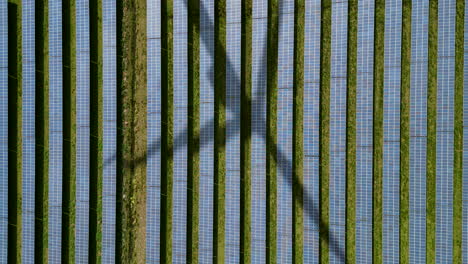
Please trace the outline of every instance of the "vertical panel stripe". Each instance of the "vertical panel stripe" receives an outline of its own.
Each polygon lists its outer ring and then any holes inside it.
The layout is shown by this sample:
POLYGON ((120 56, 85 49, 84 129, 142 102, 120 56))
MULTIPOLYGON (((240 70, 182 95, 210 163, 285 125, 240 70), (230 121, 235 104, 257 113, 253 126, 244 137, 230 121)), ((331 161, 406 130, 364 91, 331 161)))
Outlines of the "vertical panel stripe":
MULTIPOLYGON (((0 241, 8 241, 8 163, 8 94, 8 51, 9 47, 8 42, 8 1, 0 1, 0 241)), ((0 243, 0 262, 5 263, 7 262, 8 243, 0 243)))
POLYGON ((356 151, 356 185, 357 183, 356 193, 356 263, 372 263, 372 184, 372 151, 373 126, 372 122, 373 116, 373 81, 374 17, 374 0, 358 1, 358 57, 357 80, 356 121, 357 131, 356 138, 357 142, 356 151))
MULTIPOLYGON (((241 167, 240 162, 241 158, 240 143, 241 118, 241 79, 240 75, 241 69, 241 12, 242 0, 226 1, 226 54, 227 58, 226 63, 226 193, 225 248, 225 263, 236 263, 240 262, 241 253, 240 249, 241 239, 241 200, 242 195, 240 194, 241 186, 241 167)), ((249 206, 249 212, 251 207, 249 206)))
POLYGON ((63 172, 63 162, 64 145, 63 140, 64 136, 63 121, 64 114, 63 109, 64 98, 63 97, 64 78, 63 63, 65 60, 61 57, 63 56, 62 35, 62 0, 52 0, 48 2, 49 35, 47 47, 48 47, 48 63, 49 73, 47 78, 49 78, 48 99, 49 104, 48 123, 49 130, 47 136, 50 144, 47 150, 49 160, 48 181, 49 190, 48 195, 48 245, 46 244, 48 251, 48 263, 61 263, 62 237, 62 199, 65 195, 62 194, 63 172))
POLYGON ((345 238, 345 179, 346 157, 346 67, 347 49, 346 50, 347 36, 346 32, 347 26, 347 17, 348 5, 347 1, 343 2, 336 1, 332 3, 331 48, 330 91, 330 114, 329 157, 330 161, 329 166, 330 179, 329 186, 329 226, 329 253, 330 263, 340 263, 344 262, 345 238))
POLYGON ((319 175, 318 171, 319 165, 319 109, 320 105, 319 96, 320 62, 320 7, 321 9, 320 0, 306 0, 305 23, 304 66, 304 115, 303 119, 304 165, 304 243, 303 253, 304 255, 304 263, 317 263, 319 254, 319 175))
POLYGON ((147 48, 148 52, 147 71, 147 100, 148 104, 147 121, 147 146, 148 150, 146 171, 147 175, 147 198, 146 219, 147 223, 146 236, 146 261, 153 263, 159 262, 160 256, 160 221, 161 217, 160 212, 161 192, 161 172, 160 168, 161 162, 161 67, 161 23, 161 1, 148 1, 146 14, 147 20, 147 48))
POLYGON ((199 215, 200 219, 199 236, 199 256, 198 261, 201 263, 213 263, 213 257, 213 188, 214 172, 213 167, 214 145, 213 140, 214 124, 213 120, 214 116, 214 55, 213 51, 214 47, 214 25, 213 21, 214 11, 214 0, 200 0, 200 97, 200 122, 201 126, 200 135, 200 186, 199 215))
POLYGON ((186 0, 174 0, 173 5, 174 10, 173 39, 173 93, 173 118, 174 120, 172 130, 175 136, 173 154, 173 210, 171 213, 173 220, 173 231, 172 235, 173 245, 173 263, 183 263, 186 259, 186 241, 187 193, 187 101, 187 96, 188 92, 187 87, 187 28, 187 14, 186 0))
POLYGON ((455 42, 456 0, 445 0, 440 3, 438 7, 438 26, 437 75, 437 95, 435 100, 430 102, 437 104, 436 121, 436 178, 435 182, 436 190, 434 207, 436 214, 436 263, 453 263, 453 199, 454 147, 454 118, 455 48, 455 42))
POLYGON ((383 262, 388 263, 398 263, 398 258, 394 257, 399 255, 399 201, 400 135, 400 100, 401 52, 401 46, 402 8, 400 0, 386 0, 385 7, 384 65, 383 118, 383 160, 382 219, 383 230, 382 237, 383 262))
POLYGON ((116 0, 102 0, 102 31, 103 49, 102 53, 103 89, 103 115, 103 140, 102 152, 103 158, 103 166, 102 209, 102 263, 115 263, 115 247, 116 227, 115 223, 116 217, 116 164, 115 155, 117 150, 116 142, 117 130, 116 115, 117 103, 116 98, 117 94, 116 89, 116 0))
POLYGON ((90 0, 77 1, 76 10, 76 65, 77 69, 76 84, 76 177, 76 218, 75 222, 76 228, 75 234, 76 238, 75 249, 76 253, 74 263, 88 263, 89 249, 88 245, 90 240, 89 218, 90 200, 90 133, 91 129, 90 116, 91 83, 90 76, 90 11, 90 0))

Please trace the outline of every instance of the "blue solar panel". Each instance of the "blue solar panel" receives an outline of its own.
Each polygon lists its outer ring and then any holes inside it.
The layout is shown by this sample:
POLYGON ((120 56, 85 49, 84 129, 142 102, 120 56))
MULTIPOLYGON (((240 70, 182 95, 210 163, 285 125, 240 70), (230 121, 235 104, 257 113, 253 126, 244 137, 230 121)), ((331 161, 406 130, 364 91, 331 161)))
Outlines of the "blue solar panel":
POLYGON ((303 122, 304 157, 304 187, 306 195, 304 202, 304 263, 318 263, 319 237, 319 209, 319 172, 318 168, 319 162, 319 102, 320 58, 320 0, 307 0, 306 5, 305 23, 304 76, 304 118, 303 122))
POLYGON ((251 196, 252 200, 251 209, 251 259, 252 263, 265 263, 266 237, 266 228, 265 224, 266 214, 266 166, 265 162, 266 156, 266 147, 265 143, 266 133, 266 46, 267 24, 267 15, 265 11, 267 8, 267 1, 263 0, 253 1, 252 12, 253 16, 252 23, 252 85, 251 126, 252 135, 251 142, 251 196))
POLYGON ((332 17, 331 56, 330 121, 330 175, 329 184, 330 188, 329 197, 329 211, 330 235, 337 243, 330 244, 330 263, 341 263, 342 257, 336 252, 344 252, 345 244, 345 216, 346 212, 345 207, 345 198, 346 178, 345 174, 346 164, 346 95, 347 47, 347 22, 348 6, 347 1, 332 2, 332 17))
MULTIPOLYGON (((8 43, 8 13, 7 0, 3 1, 0 1, 0 241, 7 241, 8 225, 8 43)), ((0 243, 0 263, 7 263, 7 243, 0 243)))
POLYGON ((277 261, 281 263, 291 263, 292 259, 292 175, 292 125, 293 111, 292 99, 293 92, 292 88, 293 84, 293 58, 294 32, 294 1, 285 1, 280 3, 280 21, 279 25, 278 70, 277 134, 277 210, 277 261))
POLYGON ((436 208, 437 212, 436 243, 436 259, 437 263, 452 263, 453 243, 452 235, 453 229, 453 142, 454 92, 454 77, 455 62, 454 58, 455 38, 455 0, 446 0, 439 3, 439 11, 438 60, 438 80, 437 103, 437 183, 436 208))
POLYGON ((384 75, 384 142, 383 165, 383 255, 385 263, 399 263, 399 187, 400 149, 400 97, 401 51, 401 25, 402 15, 401 0, 386 0, 385 28, 385 41, 384 46, 385 50, 384 75))
POLYGON ((213 54, 214 48, 214 17, 214 0, 202 0, 200 3, 200 129, 200 140, 201 144, 200 149, 200 158, 199 215, 199 262, 204 263, 212 263, 213 225, 213 148, 214 150, 213 142, 214 96, 213 76, 214 68, 213 69, 214 58, 213 54))
POLYGON ((226 19, 226 54, 227 58, 226 77, 226 177, 226 196, 225 236, 225 263, 239 263, 240 245, 240 145, 240 79, 240 71, 241 63, 240 59, 241 47, 241 0, 233 0, 226 3, 227 16, 226 19))
POLYGON ((87 263, 88 259, 88 243, 89 237, 88 233, 89 215, 89 174, 90 130, 90 68, 89 37, 89 0, 76 2, 76 60, 77 78, 76 101, 76 222, 75 259, 76 263, 87 263))
POLYGON ((103 207, 102 232, 102 259, 103 263, 113 263, 115 260, 115 234, 116 200, 116 160, 113 158, 116 152, 116 143, 117 129, 116 116, 117 112, 116 69, 116 0, 102 0, 103 29, 103 121, 103 160, 108 162, 104 164, 103 171, 103 199, 102 203, 103 207))
POLYGON ((428 64, 427 60, 428 48, 428 21, 429 1, 418 1, 413 3, 412 14, 411 72, 410 124, 410 260, 413 262, 425 262, 426 234, 426 166, 427 120, 427 70, 428 64))
POLYGON ((155 263, 159 261, 160 241, 160 212, 160 150, 161 124, 161 109, 160 100, 161 86, 160 82, 161 72, 160 63, 161 65, 160 48, 161 44, 160 39, 160 1, 147 1, 147 56, 148 54, 147 68, 147 148, 149 155, 147 155, 147 206, 146 259, 148 263, 155 263))
POLYGON ((35 104, 35 11, 34 1, 30 0, 24 0, 22 3, 22 89, 22 144, 22 216, 21 222, 22 240, 22 261, 26 263, 34 261, 34 238, 35 200, 35 104))
POLYGON ((63 148, 63 113, 63 101, 62 42, 62 0, 52 0, 47 3, 49 3, 49 83, 49 188, 48 243, 49 263, 61 263, 61 241, 62 219, 62 164, 63 156, 62 152, 63 148))
POLYGON ((374 6, 374 1, 368 0, 358 2, 358 26, 357 81, 356 120, 356 262, 361 263, 372 263, 372 144, 373 94, 373 74, 374 6))
MULTIPOLYGON (((0 1, 0 241, 7 241, 8 231, 8 8, 7 1, 0 1)), ((7 243, 0 243, 0 263, 7 263, 7 243)))
POLYGON ((173 177, 173 203, 172 220, 173 226, 172 231, 173 243, 172 250, 174 263, 184 263, 186 259, 186 227, 187 205, 187 93, 187 28, 187 8, 184 0, 174 0, 174 7, 173 41, 173 78, 174 96, 173 100, 174 110, 173 116, 174 120, 173 124, 174 144, 173 156, 174 162, 173 177))

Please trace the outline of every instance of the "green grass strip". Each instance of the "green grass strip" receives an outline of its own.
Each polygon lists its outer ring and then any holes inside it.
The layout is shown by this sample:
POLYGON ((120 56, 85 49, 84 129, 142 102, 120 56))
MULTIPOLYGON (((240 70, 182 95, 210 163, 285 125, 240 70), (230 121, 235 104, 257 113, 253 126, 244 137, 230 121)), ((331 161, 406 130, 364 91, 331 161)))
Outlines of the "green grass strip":
POLYGON ((13 3, 9 2, 8 5, 8 191, 8 259, 8 263, 21 263, 21 237, 22 179, 21 168, 22 154, 21 156, 22 143, 21 130, 22 124, 21 120, 22 104, 22 54, 21 3, 13 3))
POLYGON ((375 5, 374 48, 374 64, 373 87, 373 197, 373 218, 372 222, 373 252, 373 263, 383 263, 383 254, 382 250, 383 246, 383 172, 383 137, 384 95, 384 42, 385 20, 385 0, 376 0, 375 5))
POLYGON ((426 175, 426 263, 430 264, 431 263, 435 264, 436 258, 436 155, 437 147, 436 149, 437 107, 437 61, 438 53, 437 49, 438 39, 438 0, 430 0, 429 4, 428 61, 427 116, 427 157, 426 164, 427 168, 426 175))
MULTIPOLYGON (((146 167, 147 145, 146 123, 147 103, 147 62, 146 39, 146 0, 130 0, 128 1, 117 1, 117 132, 117 195, 116 228, 116 263, 145 263, 146 253, 146 167)), ((164 166, 165 160, 161 160, 164 166)), ((163 99, 163 103, 168 101, 163 99)), ((163 130, 163 140, 165 135, 163 130)))
POLYGON ((35 123, 36 133, 35 137, 36 143, 36 150, 35 172, 36 176, 35 183, 35 263, 48 263, 48 165, 48 143, 49 135, 48 131, 49 115, 48 108, 49 82, 48 75, 49 77, 48 42, 48 0, 39 0, 35 2, 35 55, 36 61, 35 66, 36 70, 35 74, 36 88, 36 118, 35 123))
POLYGON ((329 126, 330 110, 330 88, 331 66, 331 12, 332 7, 331 0, 322 0, 321 5, 321 36, 320 59, 320 90, 319 125, 320 129, 319 134, 319 203, 320 210, 319 241, 319 263, 329 263, 329 173, 329 134, 330 130, 329 126))
POLYGON ((399 235, 400 241, 399 245, 400 253, 399 257, 400 263, 409 263, 410 249, 409 245, 410 241, 410 223, 409 221, 410 217, 409 213, 410 207, 410 111, 411 71, 411 27, 412 5, 412 0, 402 0, 402 22, 401 55, 401 66, 400 97, 401 99, 400 106, 400 191, 399 204, 400 202, 399 229, 399 235))
POLYGON ((198 263, 199 212, 199 192, 200 162, 200 157, 199 153, 200 149, 200 99, 199 70, 200 60, 199 56, 200 48, 200 40, 199 25, 200 13, 199 0, 188 0, 188 112, 189 116, 188 121, 188 149, 187 172, 188 181, 187 196, 187 256, 186 260, 188 264, 198 263))
POLYGON ((62 202, 62 263, 75 263, 75 240, 76 176, 76 26, 76 8, 75 1, 64 0, 62 3, 62 20, 63 76, 63 171, 62 202))
POLYGON ((276 242, 277 220, 277 163, 276 159, 277 151, 277 99, 278 59, 279 22, 279 11, 278 0, 268 0, 268 17, 267 50, 267 77, 266 114, 266 191, 266 262, 270 264, 276 263, 276 242))
POLYGON ((101 263, 102 235, 102 194, 103 174, 102 170, 103 166, 102 153, 103 127, 102 128, 103 120, 103 54, 102 31, 102 0, 90 0, 89 4, 90 18, 90 113, 90 176, 89 227, 88 263, 101 263))
POLYGON ((463 91, 464 87, 464 36, 465 2, 464 0, 456 0, 456 17, 455 48, 455 74, 454 115, 454 151, 453 200, 453 263, 462 263, 463 261, 462 249, 463 241, 463 171, 463 101, 464 95, 463 91))
POLYGON ((346 263, 356 263, 355 251, 356 244, 356 102, 357 80, 357 37, 358 15, 358 0, 348 0, 348 14, 347 57, 347 98, 346 135, 346 228, 345 255, 346 263))
POLYGON ((292 228, 293 234, 293 263, 303 263, 303 195, 303 142, 303 117, 304 77, 304 48, 305 14, 305 0, 295 0, 294 7, 295 7, 294 24, 294 51, 293 94, 293 161, 292 165, 293 191, 292 189, 293 210, 292 214, 293 220, 293 224, 292 228))
POLYGON ((225 157, 226 135, 226 120, 225 116, 226 96, 226 0, 215 0, 214 37, 214 50, 215 54, 214 63, 214 179, 213 236, 213 263, 224 263, 225 233, 225 157))
POLYGON ((242 1, 241 48, 241 111, 240 158, 240 173, 241 177, 240 194, 240 245, 240 263, 251 263, 251 107, 252 75, 252 0, 242 1))
POLYGON ((161 228, 161 263, 172 263, 172 199, 173 171, 173 137, 172 133, 173 125, 173 4, 172 0, 163 0, 161 8, 161 67, 162 71, 161 80, 161 118, 162 122, 161 131, 161 228))

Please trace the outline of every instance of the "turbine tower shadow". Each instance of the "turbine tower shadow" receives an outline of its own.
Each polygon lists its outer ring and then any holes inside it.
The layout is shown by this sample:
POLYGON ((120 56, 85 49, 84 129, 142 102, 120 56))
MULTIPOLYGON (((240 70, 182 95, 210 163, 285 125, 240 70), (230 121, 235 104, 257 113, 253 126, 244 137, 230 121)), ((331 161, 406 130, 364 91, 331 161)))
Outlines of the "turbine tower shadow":
MULTIPOLYGON (((303 200, 300 200, 301 205, 308 217, 322 230, 324 234, 329 234, 324 238, 327 243, 331 252, 338 258, 341 263, 345 263, 345 258, 344 249, 341 248, 337 240, 329 231, 329 227, 319 220, 319 209, 314 205, 313 200, 308 191, 301 184, 300 188, 303 194, 303 200)), ((283 177, 285 177, 291 189, 293 188, 294 184, 292 177, 288 177, 292 171, 292 162, 283 151, 275 146, 277 150, 276 161, 283 177)), ((146 161, 148 157, 155 155, 160 150, 161 144, 161 137, 149 144, 146 155, 137 158, 130 162, 124 162, 124 164, 138 164, 146 161)), ((200 148, 206 145, 214 139, 200 136, 211 130, 214 120, 211 120, 202 125, 198 138, 200 144, 200 148)), ((188 128, 185 128, 184 132, 178 135, 174 138, 173 149, 168 150, 172 152, 177 150, 183 148, 186 141, 186 136, 188 133, 188 128)), ((204 6, 202 1, 200 1, 200 21, 210 21, 209 28, 214 28, 214 24, 210 19, 208 12, 204 6)), ((260 89, 253 98, 257 98, 254 102, 250 102, 252 106, 256 104, 265 105, 265 96, 261 96, 263 91, 260 89)), ((234 114, 233 120, 226 121, 226 127, 232 124, 236 124, 241 118, 240 113, 230 108, 225 110, 231 110, 234 114)), ((235 72, 235 68, 229 57, 226 56, 226 71, 231 73, 235 72)), ((259 72, 266 72, 266 66, 267 50, 265 46, 262 59, 262 68, 259 72)), ((200 34, 200 38, 205 46, 209 46, 211 40, 200 34)), ((105 166, 117 159, 117 152, 110 158, 103 162, 105 166)), ((279 11, 280 28, 282 18, 281 11, 284 2, 280 0, 279 11)), ((236 75, 234 87, 240 87, 240 78, 236 75)), ((229 126, 236 128, 229 131, 233 134, 239 133, 239 126, 229 126)), ((214 49, 208 49, 212 58, 214 58, 214 49)), ((257 87, 261 87, 262 78, 258 78, 257 87)), ((261 133, 262 138, 266 143, 267 139, 266 134, 261 133)), ((266 124, 266 120, 264 119, 260 120, 260 124, 266 124)), ((209 78, 214 86, 214 78, 209 78)), ((188 2, 185 0, 186 7, 188 10, 188 2)), ((222 53, 227 54, 226 49, 222 53)), ((252 133, 260 133, 253 130, 252 133)), ((265 116, 263 112, 261 117, 265 116)))

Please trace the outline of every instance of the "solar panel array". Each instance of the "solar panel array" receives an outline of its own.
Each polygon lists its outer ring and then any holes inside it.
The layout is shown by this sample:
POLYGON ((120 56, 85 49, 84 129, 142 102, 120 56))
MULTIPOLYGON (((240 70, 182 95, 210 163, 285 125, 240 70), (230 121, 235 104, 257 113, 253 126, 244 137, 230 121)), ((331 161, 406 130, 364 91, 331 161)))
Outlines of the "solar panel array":
MULTIPOLYGON (((306 263, 341 263, 350 258, 359 263, 373 263, 377 258, 375 248, 382 244, 381 254, 384 263, 421 262, 456 263, 459 249, 464 262, 468 262, 468 154, 468 130, 456 124, 459 117, 468 123, 468 51, 468 18, 464 18, 465 37, 456 32, 457 12, 468 12, 463 0, 441 0, 434 6, 430 0, 412 1, 411 9, 409 73, 404 71, 404 7, 408 0, 347 0, 226 1, 225 69, 214 66, 221 59, 214 50, 223 45, 216 40, 220 25, 215 20, 217 0, 149 0, 146 4, 146 23, 129 35, 145 30, 147 111, 134 120, 144 120, 146 129, 146 190, 137 190, 146 194, 145 245, 137 245, 136 254, 144 253, 147 263, 158 263, 167 255, 174 264, 196 259, 201 263, 211 263, 221 259, 227 263, 238 263, 247 256, 252 263, 263 263, 273 259, 281 263, 292 263, 299 258, 306 263), (295 97, 295 44, 304 51, 303 103, 295 97), (383 163, 382 221, 376 223, 375 185, 376 165, 383 163), (383 96, 378 99, 378 44, 376 34, 384 35, 383 96), (220 101, 218 75, 224 76, 226 122, 218 125, 214 108, 220 101), (302 153, 294 153, 296 109, 303 109, 302 153), (216 176, 217 147, 225 148, 225 193, 216 176), (408 214, 401 211, 404 192, 402 159, 409 159, 408 214), (162 30, 162 1, 173 7, 173 23, 168 33, 162 30), (248 32, 251 41, 251 58, 244 58, 242 26, 250 20, 252 25, 248 32), (171 177, 170 212, 163 213, 164 177, 171 177), (164 151, 165 117, 172 116, 170 155, 164 151), (377 158, 379 134, 374 122, 377 117, 383 120, 383 156, 377 158), (385 32, 375 32, 379 19, 374 16, 383 2, 385 10, 385 32), (403 148, 405 108, 409 108, 409 150, 403 148), (409 257, 402 248, 402 224, 409 224, 409 257), (457 38, 464 46, 463 72, 456 67, 457 38), (191 130, 191 105, 199 110, 199 133, 191 130), (463 105, 456 105, 457 79, 460 75, 464 83, 463 105), (355 210, 354 237, 350 237, 347 218, 351 206, 355 210), (194 69, 190 63, 191 41, 196 41, 200 47, 193 56, 199 62, 194 69), (303 162, 303 182, 297 183, 293 163, 303 162), (215 132, 226 129, 225 146, 213 141, 215 132), (346 192, 352 169, 356 172, 353 196, 346 192), (167 232, 171 239, 171 252, 162 252, 165 242, 159 238, 167 232), (166 61, 161 46, 165 43, 172 45, 172 58, 166 61), (251 103, 250 119, 243 120, 244 99, 251 103), (250 140, 248 160, 241 155, 243 140, 250 140), (410 75, 409 98, 404 98, 404 76, 410 75), (190 85, 199 82, 199 101, 190 99, 188 94, 198 88, 190 85), (199 25, 192 25, 194 15, 193 2, 199 7, 199 25), (224 197, 225 212, 215 216, 220 197, 224 197), (188 175, 199 177, 198 188, 191 189, 188 175), (271 58, 277 58, 276 77, 269 72, 271 58), (304 2, 305 21, 294 22, 304 2), (242 14, 245 3, 252 3, 252 16, 242 14), (173 100, 163 103, 165 89, 171 89, 173 100), (240 191, 246 184, 251 200, 246 202, 240 191), (304 30, 304 44, 297 43, 297 29, 304 30), (383 100, 383 116, 377 116, 376 102, 383 100), (376 224, 381 224, 383 235, 375 241, 376 224), (457 160, 457 142, 463 146, 462 161, 457 160), (242 98, 244 85, 251 90, 251 99, 242 98), (354 18, 350 10, 357 6, 357 24, 349 24, 354 18), (356 77, 355 98, 351 92, 351 77, 356 77), (240 134, 247 122, 250 127, 247 138, 240 134), (214 242, 221 239, 225 244, 219 253, 214 242), (295 204, 300 204, 303 216, 293 213, 295 204), (246 68, 251 80, 249 85, 241 75, 246 68), (244 168, 248 168, 251 182, 244 182, 244 168), (197 231, 191 240, 197 247, 186 240, 193 228, 197 231), (462 245, 457 245, 455 232, 462 233, 462 245), (462 225, 454 218, 462 207, 462 225), (348 34, 351 26, 357 26, 356 36, 348 34), (267 110, 274 98, 276 113, 267 110), (166 163, 171 165, 172 174, 161 168, 166 163), (436 32, 437 43, 432 42, 429 32, 436 32), (463 137, 453 137, 458 128, 463 131, 463 137), (188 147, 199 142, 194 155, 188 147), (190 224, 194 212, 199 225, 190 224), (457 162, 461 162, 462 174, 456 172, 457 162), (457 190, 462 190, 462 198, 453 197, 457 190), (356 49, 356 66, 350 59, 356 49), (189 33, 194 27, 197 31, 192 40, 189 33), (218 237, 217 229, 225 230, 223 237, 218 237), (461 177, 462 186, 456 186, 457 177, 461 177), (200 173, 189 171, 197 165, 200 173), (163 79, 173 83, 164 87, 163 79), (277 11, 278 23, 272 23, 277 11), (164 71, 172 68, 173 76, 164 71), (190 156, 199 154, 199 161, 190 156), (274 235, 267 227, 273 225, 274 235)), ((93 1, 76 1, 73 25, 64 24, 67 19, 63 0, 48 0, 47 38, 41 39, 36 17, 44 2, 31 0, 13 1, 0 0, 0 263, 13 263, 12 248, 21 245, 19 256, 24 263, 42 262, 34 256, 45 247, 49 263, 64 263, 67 253, 78 263, 87 263, 92 259, 90 245, 96 234, 89 234, 99 224, 103 231, 98 254, 104 264, 121 261, 117 234, 123 213, 117 204, 119 198, 119 162, 123 162, 119 137, 120 130, 135 124, 120 123, 128 105, 118 105, 123 96, 119 79, 123 59, 118 57, 122 45, 118 30, 120 6, 116 0, 98 0, 102 22, 102 52, 92 50, 93 1), (40 94, 38 87, 39 40, 47 43, 47 119, 47 182, 43 183, 48 192, 46 240, 38 242, 38 214, 37 169, 40 158, 37 134, 42 128, 37 116, 40 94), (94 179, 90 179, 93 118, 97 113, 91 112, 93 54, 98 54, 102 63, 102 132, 102 159, 96 161, 102 173, 102 223, 94 223, 91 216, 94 179), (8 73, 21 64, 19 114, 16 121, 7 106, 13 102, 8 73), (76 195, 67 202, 67 163, 75 160, 65 154, 70 143, 77 159, 71 167, 76 175, 76 195), (16 31, 14 20, 21 29, 18 61, 8 60, 16 31), (74 209, 73 227, 64 226, 65 206, 74 209), (20 124, 19 140, 12 143, 20 150, 17 154, 10 147, 15 124, 20 124), (66 43, 65 31, 71 25, 77 32, 71 37, 76 49, 66 43), (7 225, 18 209, 22 224, 13 228, 7 225), (66 127, 71 121, 76 127, 71 142, 67 142, 66 127), (17 5, 22 13, 13 19, 7 5, 17 5), (73 101, 76 105, 72 121, 66 110, 73 101), (77 79, 67 91, 69 70, 77 79), (68 67, 69 49, 76 58, 75 65, 68 67), (14 209, 12 199, 17 196, 21 204, 14 209), (13 189, 14 180, 19 181, 19 190, 13 189), (16 178, 9 177, 16 169, 20 172, 16 178), (12 161, 20 156, 20 168, 12 161), (74 230, 70 239, 64 229, 74 230)))

